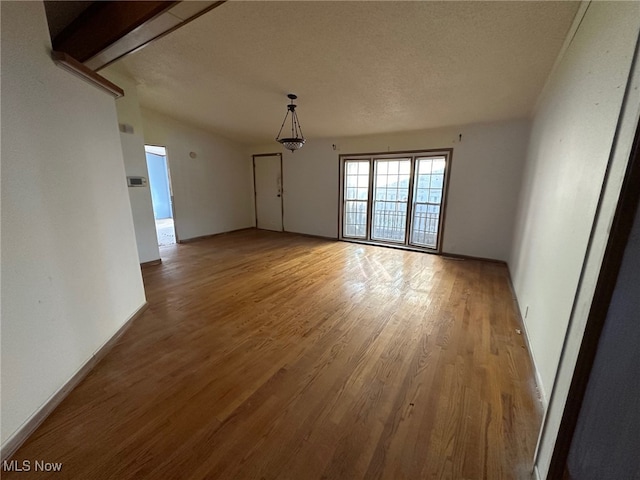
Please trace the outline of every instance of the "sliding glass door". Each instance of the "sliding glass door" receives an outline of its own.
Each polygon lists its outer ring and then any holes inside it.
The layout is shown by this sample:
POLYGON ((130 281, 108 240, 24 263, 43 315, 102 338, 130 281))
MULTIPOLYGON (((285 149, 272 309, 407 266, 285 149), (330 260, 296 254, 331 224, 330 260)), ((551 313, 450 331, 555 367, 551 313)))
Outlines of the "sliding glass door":
POLYGON ((371 239, 386 242, 405 243, 406 235, 407 216, 410 186, 411 159, 404 158, 400 159, 374 159, 374 186, 373 219, 371 233, 371 239))
POLYGON ((443 197, 445 168, 446 162, 445 158, 437 157, 424 157, 416 159, 416 178, 413 198, 411 240, 412 245, 421 246, 434 249, 438 246, 438 235, 443 197))
POLYGON ((344 191, 343 230, 345 235, 352 238, 367 239, 367 217, 369 198, 369 178, 370 169, 368 160, 346 160, 344 163, 344 191))
POLYGON ((370 243, 387 244, 439 251, 446 192, 446 178, 451 150, 434 152, 424 152, 405 154, 361 155, 340 156, 341 199, 340 237, 346 240, 360 241, 370 243))

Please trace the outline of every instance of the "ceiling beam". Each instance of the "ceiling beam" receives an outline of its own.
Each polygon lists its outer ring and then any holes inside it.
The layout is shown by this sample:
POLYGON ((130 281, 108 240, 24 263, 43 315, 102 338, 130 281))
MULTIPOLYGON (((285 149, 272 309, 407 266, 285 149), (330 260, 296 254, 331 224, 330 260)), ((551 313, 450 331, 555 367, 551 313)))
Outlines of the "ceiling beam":
POLYGON ((55 64, 86 81, 104 90, 117 98, 124 96, 124 92, 120 87, 93 71, 64 52, 52 51, 51 55, 55 64))
POLYGON ((139 49, 222 4, 224 0, 218 1, 195 1, 191 2, 169 1, 99 1, 94 3, 57 35, 53 42, 53 49, 68 54, 94 71, 102 68, 122 57, 139 49))
POLYGON ((83 63, 116 41, 132 31, 173 6, 178 2, 155 1, 130 1, 125 2, 115 1, 97 1, 84 11, 53 40, 53 49, 67 53, 77 60, 83 63))

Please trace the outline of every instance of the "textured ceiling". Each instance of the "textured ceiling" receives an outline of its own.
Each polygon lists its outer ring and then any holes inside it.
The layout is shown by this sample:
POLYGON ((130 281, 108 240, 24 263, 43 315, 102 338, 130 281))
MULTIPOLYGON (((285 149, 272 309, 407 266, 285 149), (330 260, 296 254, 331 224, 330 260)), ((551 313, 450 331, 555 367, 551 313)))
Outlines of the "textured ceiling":
POLYGON ((522 117, 529 115, 557 56, 578 6, 578 2, 431 2, 256 2, 232 0, 119 62, 115 68, 126 71, 138 81, 141 105, 250 144, 274 140, 286 112, 287 92, 297 93, 299 119, 306 138, 369 134, 421 129, 522 117))

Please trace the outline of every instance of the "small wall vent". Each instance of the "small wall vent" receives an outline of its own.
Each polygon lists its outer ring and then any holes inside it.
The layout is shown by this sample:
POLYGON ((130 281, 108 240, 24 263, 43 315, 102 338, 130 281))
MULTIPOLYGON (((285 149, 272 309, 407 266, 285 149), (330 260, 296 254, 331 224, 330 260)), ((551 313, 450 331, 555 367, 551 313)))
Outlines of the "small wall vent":
POLYGON ((127 183, 129 187, 143 187, 147 185, 147 180, 145 177, 137 176, 128 176, 127 179, 127 183))

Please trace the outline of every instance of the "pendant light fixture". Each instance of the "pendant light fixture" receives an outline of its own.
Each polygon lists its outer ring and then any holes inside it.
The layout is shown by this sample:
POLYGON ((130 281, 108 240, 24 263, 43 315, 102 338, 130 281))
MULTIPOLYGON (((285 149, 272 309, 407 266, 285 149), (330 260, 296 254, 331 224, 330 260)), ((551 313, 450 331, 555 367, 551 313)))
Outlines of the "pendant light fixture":
POLYGON ((294 94, 288 94, 287 97, 289 98, 291 103, 287 107, 287 111, 281 127, 276 139, 277 142, 281 143, 284 147, 292 152, 300 148, 304 145, 305 141, 298 119, 294 102, 298 97, 294 94), (291 136, 289 137, 282 138, 281 134, 290 113, 291 113, 291 136))

